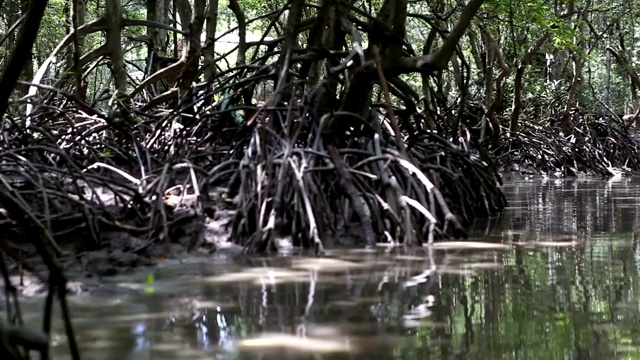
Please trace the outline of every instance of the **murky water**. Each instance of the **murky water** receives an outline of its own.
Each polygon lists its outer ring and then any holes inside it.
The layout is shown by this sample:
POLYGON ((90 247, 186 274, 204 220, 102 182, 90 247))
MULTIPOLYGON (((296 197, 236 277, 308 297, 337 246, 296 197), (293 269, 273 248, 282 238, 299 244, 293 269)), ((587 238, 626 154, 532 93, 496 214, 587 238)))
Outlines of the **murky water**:
MULTIPOLYGON (((522 359, 615 359, 640 358, 640 254, 634 230, 640 225, 640 181, 624 179, 618 182, 594 181, 524 181, 504 186, 511 206, 501 218, 475 224, 473 241, 503 244, 489 247, 421 249, 409 252, 400 248, 375 251, 337 251, 325 259, 297 256, 254 260, 250 266, 198 261, 155 269, 153 283, 146 283, 147 273, 108 280, 130 290, 126 294, 70 297, 75 327, 83 359, 522 359)), ((53 353, 55 359, 67 358, 62 326, 57 322, 53 353)), ((42 300, 26 300, 27 322, 38 325, 42 300)))

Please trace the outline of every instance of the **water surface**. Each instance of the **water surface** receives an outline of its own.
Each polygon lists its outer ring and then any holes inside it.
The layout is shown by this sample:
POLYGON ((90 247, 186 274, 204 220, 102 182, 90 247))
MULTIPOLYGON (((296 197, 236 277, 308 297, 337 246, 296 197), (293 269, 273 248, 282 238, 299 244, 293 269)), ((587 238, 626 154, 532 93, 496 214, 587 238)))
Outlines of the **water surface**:
MULTIPOLYGON (((243 265, 201 259, 155 269, 153 285, 146 284, 147 272, 108 280, 129 291, 69 298, 83 359, 441 359, 640 359, 640 288, 638 243, 634 230, 639 227, 640 180, 626 179, 612 182, 593 180, 536 180, 508 183, 504 188, 511 205, 500 218, 475 223, 471 241, 497 243, 491 247, 405 250, 401 248, 392 249, 335 251, 325 259, 302 256, 260 258, 243 265)), ((55 359, 69 358, 60 322, 56 322, 53 353, 55 359)), ((38 326, 42 299, 25 300, 27 322, 38 326)))

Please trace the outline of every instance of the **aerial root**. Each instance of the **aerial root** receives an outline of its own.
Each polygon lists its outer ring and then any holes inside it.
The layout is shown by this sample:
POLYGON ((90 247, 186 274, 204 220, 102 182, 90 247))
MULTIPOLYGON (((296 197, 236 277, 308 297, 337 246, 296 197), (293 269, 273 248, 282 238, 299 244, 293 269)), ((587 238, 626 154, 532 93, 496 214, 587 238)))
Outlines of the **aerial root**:
POLYGON ((505 139, 504 143, 494 151, 499 162, 503 164, 504 169, 529 174, 540 174, 564 176, 590 175, 595 174, 608 177, 627 172, 640 170, 640 144, 639 137, 629 132, 623 122, 616 117, 596 116, 587 115, 576 120, 571 133, 567 135, 552 127, 527 122, 517 137, 505 139))
MULTIPOLYGON (((401 155, 388 134, 377 133, 371 138, 360 141, 360 147, 340 147, 320 141, 311 136, 304 140, 298 138, 286 139, 268 130, 270 136, 267 141, 259 136, 260 131, 256 130, 251 136, 235 176, 238 180, 236 188, 230 187, 230 194, 236 198, 238 209, 233 223, 232 239, 246 246, 247 251, 261 251, 282 246, 276 239, 287 238, 293 246, 322 249, 325 243, 335 244, 350 238, 350 244, 361 243, 370 247, 390 241, 407 245, 420 245, 451 236, 466 237, 465 226, 478 214, 494 214, 506 204, 494 178, 494 169, 478 159, 476 155, 444 141, 430 141, 425 145, 411 147, 408 156, 401 155), (448 198, 441 191, 447 191, 448 198)), ((314 136, 323 136, 319 131, 314 136)))

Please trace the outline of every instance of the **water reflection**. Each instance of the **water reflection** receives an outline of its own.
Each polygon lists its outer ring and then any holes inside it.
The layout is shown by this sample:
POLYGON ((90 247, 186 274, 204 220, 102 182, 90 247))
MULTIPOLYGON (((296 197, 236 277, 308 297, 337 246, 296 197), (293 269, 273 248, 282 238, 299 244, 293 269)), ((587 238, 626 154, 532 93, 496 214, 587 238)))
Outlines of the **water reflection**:
MULTIPOLYGON (((513 359, 603 359, 640 357, 638 337, 640 330, 640 255, 634 230, 638 224, 639 180, 621 179, 617 182, 595 181, 522 181, 504 186, 511 206, 502 217, 477 223, 473 230, 474 247, 445 246, 408 252, 401 248, 372 251, 334 251, 329 258, 317 259, 310 257, 259 258, 249 267, 198 262, 156 269, 153 293, 143 291, 145 275, 117 279, 137 291, 130 295, 70 298, 83 357, 87 359, 513 359), (500 245, 485 246, 490 241, 500 245)), ((41 301, 28 300, 29 322, 37 324, 41 301)), ((65 358, 66 345, 63 337, 58 335, 53 358, 65 358)), ((58 334, 63 334, 61 324, 55 324, 58 334)))

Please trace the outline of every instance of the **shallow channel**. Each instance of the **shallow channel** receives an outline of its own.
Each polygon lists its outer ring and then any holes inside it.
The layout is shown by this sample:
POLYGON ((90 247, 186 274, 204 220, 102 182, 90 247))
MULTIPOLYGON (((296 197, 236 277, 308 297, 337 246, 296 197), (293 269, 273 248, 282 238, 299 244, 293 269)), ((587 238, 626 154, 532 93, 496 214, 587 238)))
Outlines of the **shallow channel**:
MULTIPOLYGON (((472 234, 473 246, 452 246, 418 250, 393 249, 334 251, 326 258, 297 255, 254 259, 250 264, 236 264, 219 260, 197 258, 106 280, 103 293, 68 297, 83 359, 167 359, 583 359, 640 359, 640 255, 637 232, 640 228, 640 178, 612 181, 590 180, 532 180, 507 183, 504 188, 511 205, 500 218, 475 223, 472 234)), ((30 298, 22 301, 26 322, 39 327, 43 300, 30 298)), ((52 355, 54 359, 68 359, 62 324, 55 322, 52 355)))

